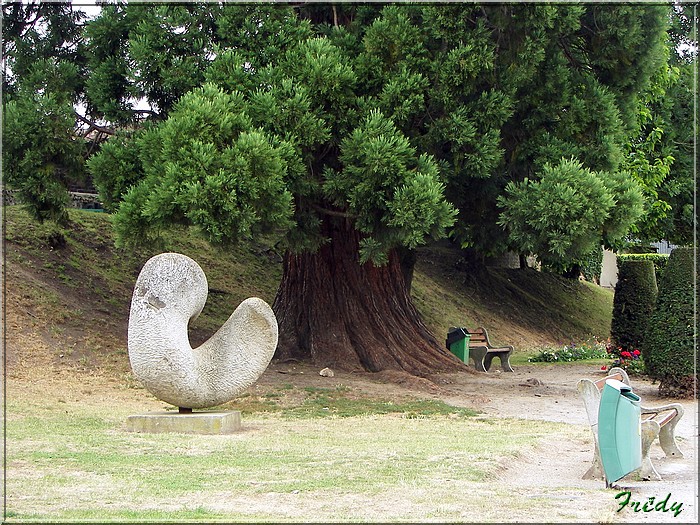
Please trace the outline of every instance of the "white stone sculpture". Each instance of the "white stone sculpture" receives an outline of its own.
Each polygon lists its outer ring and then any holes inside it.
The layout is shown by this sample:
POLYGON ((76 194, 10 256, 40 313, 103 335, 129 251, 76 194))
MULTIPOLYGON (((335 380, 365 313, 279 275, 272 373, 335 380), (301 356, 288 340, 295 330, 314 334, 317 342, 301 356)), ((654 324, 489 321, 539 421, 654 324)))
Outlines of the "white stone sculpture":
POLYGON ((175 253, 164 253, 147 260, 137 279, 132 299, 128 329, 128 352, 133 373, 146 389, 161 400, 179 407, 182 411, 188 409, 212 407, 229 401, 255 382, 265 370, 272 358, 278 342, 278 327, 273 311, 265 301, 255 297, 244 300, 217 332, 201 346, 192 349, 188 335, 188 324, 200 314, 206 302, 208 286, 205 274, 196 262, 187 256, 175 253))

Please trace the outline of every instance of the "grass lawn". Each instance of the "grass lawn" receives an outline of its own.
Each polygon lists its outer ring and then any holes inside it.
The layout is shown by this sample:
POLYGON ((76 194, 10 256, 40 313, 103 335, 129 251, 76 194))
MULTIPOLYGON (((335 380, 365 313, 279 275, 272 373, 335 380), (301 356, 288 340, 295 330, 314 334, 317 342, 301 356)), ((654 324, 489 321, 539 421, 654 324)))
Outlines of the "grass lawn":
MULTIPOLYGON (((124 421, 134 410, 120 405, 105 407, 66 403, 41 403, 10 399, 7 404, 7 510, 6 521, 206 521, 410 521, 414 520, 463 521, 478 508, 493 507, 491 499, 504 496, 493 481, 500 470, 547 435, 566 431, 567 425, 529 421, 481 418, 461 408, 432 410, 433 401, 425 402, 426 410, 415 404, 397 407, 395 413, 376 403, 354 407, 356 415, 329 414, 325 417, 295 407, 287 411, 243 415, 244 431, 228 436, 205 436, 174 434, 136 434, 123 431, 124 421)), ((322 396, 310 396, 312 408, 322 396)))
MULTIPOLYGON (((230 436, 140 435, 123 431, 126 416, 163 407, 159 402, 144 405, 145 391, 137 389, 129 372, 125 336, 133 284, 143 263, 153 254, 167 249, 194 257, 206 271, 211 291, 204 312, 190 328, 193 347, 209 337, 244 298, 254 295, 272 303, 283 270, 273 239, 259 239, 228 252, 213 249, 184 229, 168 233, 165 246, 126 251, 115 248, 110 216, 71 210, 72 226, 66 230, 34 223, 18 206, 5 208, 7 361, 5 485, 5 520, 11 522, 282 521, 411 521, 570 521, 584 511, 571 498, 588 503, 600 495, 575 484, 533 491, 519 479, 508 488, 502 478, 533 457, 545 462, 554 442, 574 451, 590 441, 589 428, 528 420, 489 418, 433 401, 403 401, 382 390, 374 398, 360 399, 351 391, 285 384, 293 375, 281 377, 271 391, 243 396, 227 407, 242 410, 244 431, 230 436), (66 240, 62 246, 52 244, 57 237, 66 240)), ((473 277, 460 268, 461 252, 443 243, 420 249, 412 296, 426 323, 440 341, 450 326, 486 326, 495 344, 515 344, 516 350, 511 360, 515 367, 526 364, 531 346, 608 336, 612 301, 611 291, 534 270, 489 269, 473 277)))

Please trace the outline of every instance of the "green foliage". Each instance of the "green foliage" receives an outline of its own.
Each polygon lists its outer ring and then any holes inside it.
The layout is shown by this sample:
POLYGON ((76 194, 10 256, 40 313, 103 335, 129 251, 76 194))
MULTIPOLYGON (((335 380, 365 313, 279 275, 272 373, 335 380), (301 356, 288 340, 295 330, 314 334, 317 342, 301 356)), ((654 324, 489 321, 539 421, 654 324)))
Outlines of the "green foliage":
POLYGON ((582 21, 580 35, 590 46, 593 51, 589 56, 588 64, 600 79, 616 93, 622 121, 630 130, 635 130, 636 104, 637 95, 649 87, 649 80, 659 69, 664 67, 667 58, 666 43, 666 31, 669 25, 669 7, 664 5, 651 5, 641 11, 632 5, 618 4, 613 7, 608 5, 596 4, 587 9, 582 21))
POLYGON ((599 359, 607 357, 606 346, 605 342, 601 342, 594 338, 594 339, 578 344, 572 343, 568 345, 560 346, 546 346, 538 349, 538 352, 528 358, 528 362, 567 362, 592 359, 599 359))
POLYGON ((637 122, 639 130, 626 145, 627 157, 625 161, 632 173, 642 185, 647 199, 647 212, 634 228, 634 236, 649 241, 668 240, 678 245, 687 245, 693 243, 694 208, 693 204, 694 168, 695 155, 693 145, 692 134, 687 131, 693 128, 695 98, 694 79, 695 63, 697 59, 697 35, 692 31, 697 25, 697 19, 690 5, 675 4, 670 14, 671 25, 669 29, 668 64, 651 76, 649 88, 638 96, 637 122))
POLYGON ((682 61, 677 66, 676 76, 659 99, 654 115, 655 124, 664 130, 656 149, 674 159, 669 169, 669 173, 658 188, 658 200, 667 204, 670 208, 654 225, 653 229, 640 229, 640 236, 655 240, 666 239, 678 245, 692 245, 695 220, 694 191, 696 182, 694 164, 696 159, 692 134, 687 131, 693 128, 695 102, 694 77, 695 67, 693 61, 682 61))
POLYGON ((100 153, 91 157, 87 163, 88 170, 92 176, 94 184, 100 195, 100 199, 106 211, 115 212, 129 189, 144 177, 144 169, 137 150, 129 146, 130 136, 123 134, 118 134, 101 145, 100 153))
POLYGON ((150 240, 154 232, 173 224, 198 226, 210 242, 219 245, 229 244, 250 236, 252 232, 287 226, 292 210, 291 195, 285 188, 285 176, 291 151, 289 144, 276 140, 253 126, 252 120, 244 110, 242 95, 228 94, 210 84, 190 92, 178 102, 169 119, 158 126, 140 142, 141 163, 144 167, 145 178, 127 193, 114 221, 121 242, 150 240))
POLYGON ((136 23, 135 14, 122 9, 117 5, 105 5, 102 9, 99 17, 89 22, 85 29, 85 37, 88 43, 86 60, 90 73, 86 81, 86 92, 88 96, 88 106, 90 111, 103 115, 106 120, 119 124, 133 122, 135 116, 133 112, 133 97, 138 97, 138 92, 134 88, 130 67, 128 37, 130 30, 136 23))
POLYGON ((456 212, 443 198, 444 187, 439 181, 437 164, 428 156, 416 157, 415 150, 390 121, 377 111, 373 111, 361 126, 342 142, 339 159, 343 165, 342 171, 327 171, 324 192, 335 204, 341 206, 347 203, 350 213, 356 216, 357 229, 368 236, 363 239, 360 254, 362 263, 368 260, 380 260, 390 247, 400 244, 412 248, 422 244, 424 238, 429 235, 438 238, 445 228, 453 223, 456 212))
POLYGON ((644 215, 645 198, 641 187, 627 171, 609 172, 600 173, 614 200, 614 204, 609 211, 609 215, 603 224, 603 232, 602 237, 604 245, 609 248, 619 245, 640 217, 644 215))
POLYGON ((83 180, 84 170, 85 142, 77 131, 73 104, 79 101, 83 86, 82 58, 84 50, 80 37, 80 23, 85 15, 67 3, 18 2, 2 4, 3 98, 3 173, 9 187, 19 190, 19 198, 33 217, 39 221, 51 220, 64 225, 69 218, 65 209, 69 202, 67 186, 83 180))
POLYGON ((223 47, 242 50, 253 68, 260 69, 276 61, 281 53, 300 42, 312 37, 314 33, 310 19, 302 16, 297 16, 298 11, 295 7, 267 4, 251 4, 238 6, 226 5, 216 17, 217 35, 223 47), (251 47, 251 39, 255 39, 256 45, 251 47))
MULTIPOLYGON (((663 7, 636 13, 626 5, 599 5, 577 6, 551 6, 555 10, 554 25, 543 27, 537 35, 543 35, 539 57, 532 74, 520 85, 515 114, 504 127, 502 143, 505 147, 504 169, 508 175, 503 184, 506 188, 509 180, 517 184, 526 179, 537 180, 545 164, 555 165, 562 157, 576 159, 585 167, 597 173, 606 173, 607 187, 619 205, 610 215, 606 233, 601 231, 598 244, 615 245, 640 216, 642 202, 638 188, 626 194, 630 177, 622 173, 628 168, 622 163, 628 136, 637 134, 635 113, 637 96, 648 88, 650 75, 665 67, 664 31, 667 19, 663 7), (626 215, 627 201, 633 204, 634 221, 628 221, 626 215), (631 41, 639 42, 639 47, 632 49, 627 45, 631 41)), ((488 242, 505 234, 512 248, 521 252, 521 246, 510 237, 510 230, 487 237, 488 242)), ((551 262, 555 266, 569 268, 571 259, 551 262)), ((499 190, 487 198, 498 202, 499 190)), ((478 215, 485 216, 481 206, 475 209, 478 215)), ((547 19, 543 15, 539 22, 544 24, 547 19)))
MULTIPOLYGON (((144 94, 162 115, 167 114, 180 94, 208 79, 230 92, 262 90, 248 100, 257 107, 249 113, 258 124, 294 145, 313 176, 296 179, 288 188, 295 196, 319 195, 317 175, 339 173, 339 146, 376 109, 416 148, 416 156, 430 155, 440 167, 443 180, 416 178, 411 185, 427 196, 442 181, 453 205, 461 211, 453 233, 464 246, 475 246, 485 253, 504 251, 512 241, 498 226, 497 198, 509 180, 520 180, 565 156, 577 158, 589 169, 609 171, 607 187, 620 206, 611 212, 605 228, 610 243, 623 236, 628 226, 627 215, 616 211, 629 208, 636 217, 640 203, 636 191, 624 187, 626 178, 618 172, 629 114, 627 100, 647 85, 649 76, 661 66, 664 28, 662 8, 639 13, 617 6, 477 6, 469 5, 358 7, 350 6, 334 10, 311 6, 296 11, 270 6, 229 5, 204 8, 196 6, 117 6, 91 25, 95 42, 102 42, 114 52, 92 54, 92 67, 109 69, 110 59, 116 76, 101 86, 113 85, 114 99, 121 109, 129 96, 144 94), (297 95, 294 114, 317 120, 311 142, 302 143, 308 123, 286 121, 293 114, 284 107, 284 91, 297 95), (638 46, 629 50, 620 35, 628 29, 638 46), (612 58, 624 53, 626 64, 621 70, 612 58), (132 81, 122 72, 126 63, 133 64, 132 81), (110 24, 120 29, 108 39, 110 24), (494 173, 507 173, 505 180, 494 173)), ((295 209, 295 223, 289 235, 290 244, 316 246, 323 240, 313 239, 320 217, 306 206, 295 209)), ((378 232, 366 241, 365 258, 381 259, 384 248, 403 236, 405 245, 415 244, 420 232, 378 232)), ((429 210, 442 229, 447 208, 436 211, 433 204, 429 210)), ((346 201, 338 211, 354 215, 346 201)), ((316 210, 326 204, 315 199, 316 210)))
POLYGON ((627 260, 618 262, 618 276, 613 303, 613 313, 611 325, 611 339, 614 344, 628 351, 640 348, 657 296, 657 285, 653 263, 648 260, 627 260))
POLYGON ((695 360, 694 327, 694 288, 697 277, 695 271, 694 249, 690 247, 679 247, 672 252, 662 279, 659 284, 659 293, 654 312, 649 321, 643 346, 641 348, 650 377, 660 380, 660 391, 674 395, 685 396, 692 392, 693 380, 696 364, 695 360))
POLYGON ((34 218, 39 221, 52 220, 58 223, 66 223, 68 216, 65 209, 69 199, 66 185, 80 177, 82 170, 82 160, 85 149, 84 142, 75 139, 73 132, 75 121, 71 102, 49 93, 23 92, 5 105, 3 123, 3 173, 9 186, 19 190, 20 199, 34 218))
POLYGON ((581 272, 586 280, 597 283, 600 281, 600 277, 602 270, 603 254, 603 250, 602 246, 597 246, 590 252, 581 259, 578 262, 581 272))
MULTIPOLYGON (((148 101, 157 111, 166 113, 170 111, 177 100, 188 91, 202 84, 204 70, 211 52, 209 39, 205 36, 210 30, 209 10, 205 4, 188 4, 182 5, 127 6, 123 19, 119 10, 113 10, 112 20, 117 24, 128 20, 128 46, 129 60, 134 61, 128 66, 131 71, 137 70, 133 87, 129 90, 131 95, 135 97, 145 96, 148 101)), ((110 59, 121 58, 118 53, 104 58, 105 62, 100 63, 99 71, 109 71, 110 59)), ((120 26, 121 32, 117 34, 122 37, 126 31, 120 26)), ((92 83, 91 88, 99 87, 92 83)), ((100 29, 108 30, 109 26, 100 29)), ((124 78, 121 74, 117 78, 124 78)))
MULTIPOLYGON (((689 77, 682 80, 679 67, 669 65, 652 77, 650 89, 639 98, 637 119, 639 130, 638 135, 632 137, 626 146, 627 154, 624 163, 626 167, 643 188, 647 204, 644 216, 633 229, 636 236, 643 239, 656 240, 672 237, 674 233, 669 227, 671 219, 678 214, 678 210, 674 210, 672 204, 681 204, 676 200, 678 184, 683 182, 687 175, 682 173, 683 169, 688 169, 688 160, 682 149, 687 149, 674 128, 680 124, 679 120, 688 118, 688 112, 681 109, 680 104, 688 104, 687 97, 683 91, 690 89, 689 77)), ((686 120, 684 126, 690 126, 690 121, 686 120)))
MULTIPOLYGON (((2 54, 4 62, 3 73, 3 100, 14 97, 23 85, 32 93, 32 89, 25 85, 26 80, 31 78, 33 83, 39 80, 49 80, 50 76, 43 78, 37 76, 37 72, 48 64, 71 68, 77 73, 84 59, 85 48, 81 39, 82 23, 86 14, 68 2, 3 2, 2 7, 2 54)), ((75 74, 62 79, 65 83, 54 83, 50 91, 54 93, 61 91, 77 101, 82 91, 83 84, 82 75, 75 74)))
MULTIPOLYGON (((364 255, 378 260, 390 245, 415 245, 423 235, 442 235, 454 207, 460 211, 451 234, 462 244, 492 255, 521 246, 499 226, 499 200, 509 182, 536 181, 546 166, 570 157, 601 177, 617 206, 611 210, 598 240, 613 245, 628 229, 627 213, 635 218, 641 205, 636 187, 621 172, 627 168, 642 183, 652 213, 662 201, 673 206, 673 225, 688 224, 688 177, 665 176, 663 190, 657 183, 670 158, 679 158, 681 150, 659 145, 680 143, 681 125, 665 126, 659 119, 647 120, 640 132, 637 113, 665 100, 658 90, 670 56, 665 43, 669 6, 653 6, 639 11, 624 5, 491 4, 292 6, 235 3, 145 4, 132 2, 104 5, 99 17, 80 26, 82 15, 68 4, 3 4, 4 50, 12 74, 5 78, 6 93, 15 96, 21 78, 30 80, 32 68, 44 63, 73 65, 75 75, 62 75, 63 92, 85 103, 88 118, 139 126, 143 116, 157 122, 166 119, 183 96, 209 81, 228 93, 241 92, 252 124, 295 149, 287 156, 286 188, 297 200, 287 243, 310 250, 322 243, 317 225, 327 218, 325 175, 342 172, 341 148, 376 110, 394 127, 392 135, 408 142, 416 158, 401 168, 416 172, 392 212, 373 211, 373 234, 364 255), (134 110, 135 101, 144 98, 151 109, 134 110), (420 200, 420 213, 411 216, 406 209, 420 200), (416 219, 426 225, 422 230, 405 226, 416 219), (439 167, 418 172, 418 162, 439 167), (446 205, 438 193, 448 194, 451 206, 446 205), (658 186, 658 199, 647 189, 658 186)), ((116 143, 91 168, 111 210, 143 174, 136 165, 146 155, 117 148, 116 143), (113 169, 116 181, 108 181, 107 169, 113 169)), ((688 91, 667 89, 684 100, 666 113, 688 116, 688 91)), ((334 212, 355 216, 350 203, 333 194, 334 212)), ((568 251, 562 244, 544 257, 556 258, 568 251)), ((59 84, 43 73, 44 84, 59 92, 59 84)), ((391 201, 400 192, 394 188, 387 197, 391 201)))
POLYGON ((640 207, 622 208, 642 199, 639 190, 632 185, 625 186, 623 193, 619 193, 623 176, 602 172, 593 172, 575 160, 562 159, 556 167, 546 163, 539 181, 526 179, 521 183, 510 182, 506 187, 504 196, 497 198, 502 211, 498 223, 507 229, 510 241, 521 253, 536 254, 543 263, 571 262, 579 260, 598 246, 602 235, 616 237, 623 233, 638 215, 640 207))
POLYGON ((167 116, 177 100, 188 91, 201 85, 207 80, 232 90, 254 87, 246 84, 252 71, 260 71, 290 46, 312 35, 307 21, 297 21, 292 9, 278 5, 266 5, 194 3, 181 5, 145 5, 120 3, 104 6, 99 17, 87 24, 86 35, 90 44, 87 59, 91 74, 87 82, 87 91, 92 108, 114 122, 131 122, 135 118, 134 101, 144 97, 152 108, 145 113, 159 121, 167 116), (236 54, 235 62, 222 58, 236 54), (237 63, 242 68, 230 67, 237 63))
MULTIPOLYGON (((429 237, 440 238, 454 222, 456 211, 444 200, 445 187, 435 158, 419 152, 393 121, 378 109, 377 99, 361 90, 359 78, 364 71, 362 61, 348 52, 349 42, 335 34, 289 42, 277 49, 277 61, 254 68, 248 60, 249 44, 233 50, 217 49, 219 53, 203 75, 213 82, 191 91, 173 106, 167 119, 146 133, 104 148, 90 166, 110 204, 125 195, 115 221, 121 239, 151 241, 170 224, 198 225, 212 242, 227 244, 251 233, 254 225, 260 229, 275 228, 286 235, 286 245, 296 250, 315 249, 326 240, 318 235, 320 221, 334 215, 346 216, 363 235, 360 260, 385 263, 389 250, 398 246, 417 247, 429 237), (261 180, 260 169, 268 181, 261 180)), ((304 34, 309 26, 288 14, 274 22, 285 25, 291 34, 304 34)), ((267 18, 268 10, 247 10, 248 16, 267 18)))
POLYGON ((618 264, 623 264, 627 261, 634 260, 647 260, 653 262, 657 282, 658 284, 662 280, 664 271, 667 265, 669 257, 669 254, 647 253, 626 253, 622 254, 617 254, 616 259, 617 257, 618 264))

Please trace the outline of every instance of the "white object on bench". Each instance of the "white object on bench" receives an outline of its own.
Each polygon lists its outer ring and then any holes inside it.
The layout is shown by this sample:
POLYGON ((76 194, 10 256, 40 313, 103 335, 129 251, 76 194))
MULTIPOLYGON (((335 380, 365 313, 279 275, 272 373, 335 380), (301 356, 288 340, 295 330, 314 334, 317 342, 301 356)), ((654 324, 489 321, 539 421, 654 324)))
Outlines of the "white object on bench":
MULTIPOLYGON (((648 455, 649 449, 654 440, 658 436, 660 444, 667 457, 682 458, 683 454, 677 446, 675 439, 675 426, 684 414, 683 406, 677 403, 652 408, 641 406, 642 421, 641 425, 642 429, 642 465, 637 471, 642 480, 661 480, 648 455)), ((616 379, 630 386, 629 378, 625 370, 616 367, 611 369, 606 377, 596 381, 585 379, 579 380, 577 387, 585 406, 594 439, 594 458, 591 466, 581 479, 604 479, 604 473, 601 461, 598 440, 598 411, 601 395, 601 391, 607 379, 616 379)))

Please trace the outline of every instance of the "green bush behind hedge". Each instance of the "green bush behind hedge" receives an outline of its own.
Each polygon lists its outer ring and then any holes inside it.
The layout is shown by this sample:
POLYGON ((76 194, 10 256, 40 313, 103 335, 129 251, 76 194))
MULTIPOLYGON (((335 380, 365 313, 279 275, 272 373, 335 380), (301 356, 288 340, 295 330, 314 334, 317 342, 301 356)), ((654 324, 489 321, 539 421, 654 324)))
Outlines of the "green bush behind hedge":
POLYGON ((603 257, 603 248, 599 245, 586 255, 580 262, 581 272, 587 281, 599 283, 602 269, 603 257))
POLYGON ((659 283, 659 292, 654 312, 651 316, 649 324, 641 350, 650 376, 660 381, 659 391, 663 395, 675 397, 687 397, 693 393, 693 383, 695 370, 694 361, 694 253, 691 247, 678 247, 671 254, 663 278, 659 283))
POLYGON ((647 260, 652 261, 656 274, 657 284, 661 279, 669 258, 669 254, 647 253, 632 253, 628 254, 618 254, 617 257, 618 266, 626 261, 633 260, 647 260))
POLYGON ((652 312, 657 298, 657 285, 654 266, 651 260, 618 260, 618 279, 615 289, 611 327, 611 339, 617 346, 630 351, 640 348, 652 312))

